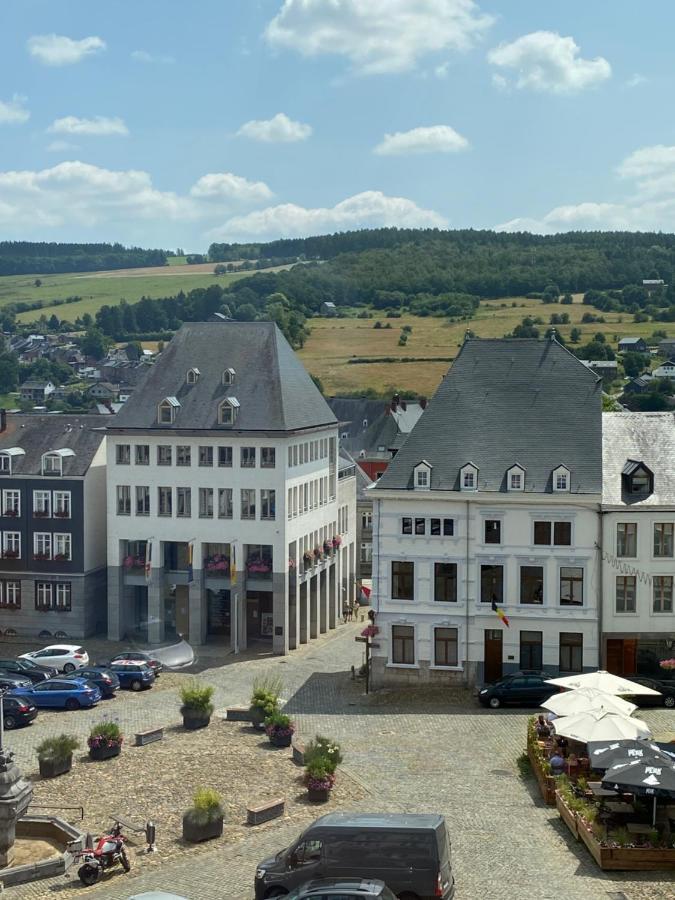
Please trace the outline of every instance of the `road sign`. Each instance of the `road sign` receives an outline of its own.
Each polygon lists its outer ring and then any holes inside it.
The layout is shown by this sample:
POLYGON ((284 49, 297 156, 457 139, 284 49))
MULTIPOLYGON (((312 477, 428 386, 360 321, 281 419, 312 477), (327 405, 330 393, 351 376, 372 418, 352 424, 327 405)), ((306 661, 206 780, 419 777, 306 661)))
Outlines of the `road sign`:
POLYGON ((361 636, 356 636, 355 639, 356 643, 357 642, 367 643, 367 637, 361 636))

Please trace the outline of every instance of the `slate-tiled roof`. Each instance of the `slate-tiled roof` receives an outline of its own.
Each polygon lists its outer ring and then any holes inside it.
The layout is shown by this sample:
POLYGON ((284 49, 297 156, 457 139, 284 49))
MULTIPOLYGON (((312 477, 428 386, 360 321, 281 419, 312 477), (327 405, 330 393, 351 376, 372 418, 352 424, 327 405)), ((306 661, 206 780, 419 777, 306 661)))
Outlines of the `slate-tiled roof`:
POLYGON ((381 401, 362 398, 330 398, 328 402, 340 423, 341 445, 354 457, 360 456, 363 450, 368 459, 380 458, 388 460, 391 456, 390 450, 400 448, 422 413, 422 407, 418 402, 400 401, 393 410, 392 405, 381 401), (343 433, 347 433, 347 438, 342 438, 343 433))
POLYGON ((650 507, 658 505, 675 505, 675 414, 671 412, 609 412, 603 414, 603 504, 610 506, 650 507), (627 505, 622 494, 622 483, 621 474, 629 460, 644 463, 654 474, 654 493, 643 499, 633 500, 627 505))
POLYGON ((424 413, 373 490, 412 489, 413 467, 423 458, 432 465, 431 490, 459 491, 459 469, 469 461, 479 468, 478 490, 493 492, 506 491, 506 471, 517 462, 525 468, 525 492, 550 492, 552 471, 562 463, 571 471, 571 493, 600 494, 602 486, 601 461, 601 379, 555 341, 505 340, 467 340, 424 413))
POLYGON ((17 415, 7 414, 6 430, 0 433, 0 451, 20 446, 26 455, 15 455, 12 460, 12 475, 41 475, 42 455, 47 452, 67 448, 74 450, 75 456, 64 457, 62 467, 63 477, 85 475, 104 436, 102 416, 96 415, 17 415))
POLYGON ((184 324, 168 344, 155 364, 117 416, 110 428, 171 430, 262 431, 287 432, 316 426, 336 424, 336 419, 307 372, 276 325, 270 322, 249 323, 228 321, 184 324), (218 421, 218 405, 225 397, 236 398, 240 405, 234 426, 219 426, 218 421), (176 397, 180 404, 173 425, 158 425, 157 406, 164 398, 176 397), (222 385, 222 372, 231 367, 237 372, 234 385, 222 385), (199 368, 200 376, 195 384, 186 384, 187 371, 194 368, 199 368))

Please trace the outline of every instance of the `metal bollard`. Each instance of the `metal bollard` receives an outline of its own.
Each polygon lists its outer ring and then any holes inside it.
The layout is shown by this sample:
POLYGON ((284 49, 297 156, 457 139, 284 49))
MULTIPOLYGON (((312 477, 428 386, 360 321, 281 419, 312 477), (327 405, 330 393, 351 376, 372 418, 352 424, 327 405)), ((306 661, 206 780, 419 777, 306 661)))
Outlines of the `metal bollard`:
POLYGON ((156 825, 151 821, 147 821, 145 828, 145 836, 147 845, 146 852, 149 853, 156 852, 157 848, 155 843, 156 833, 156 825))

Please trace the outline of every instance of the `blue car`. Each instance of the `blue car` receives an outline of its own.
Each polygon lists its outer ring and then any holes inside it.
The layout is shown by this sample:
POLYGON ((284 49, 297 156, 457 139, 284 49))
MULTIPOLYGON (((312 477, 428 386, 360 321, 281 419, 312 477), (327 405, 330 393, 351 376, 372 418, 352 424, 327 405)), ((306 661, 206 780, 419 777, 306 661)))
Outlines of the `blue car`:
POLYGON ((118 677, 121 688, 130 689, 133 691, 139 691, 145 688, 152 687, 155 680, 155 673, 146 663, 129 660, 119 660, 111 663, 107 668, 118 677))
POLYGON ((83 678, 51 678, 46 681, 35 684, 30 688, 24 687, 10 691, 11 694, 27 697, 39 708, 51 708, 73 710, 94 707, 102 698, 101 692, 95 685, 83 678))

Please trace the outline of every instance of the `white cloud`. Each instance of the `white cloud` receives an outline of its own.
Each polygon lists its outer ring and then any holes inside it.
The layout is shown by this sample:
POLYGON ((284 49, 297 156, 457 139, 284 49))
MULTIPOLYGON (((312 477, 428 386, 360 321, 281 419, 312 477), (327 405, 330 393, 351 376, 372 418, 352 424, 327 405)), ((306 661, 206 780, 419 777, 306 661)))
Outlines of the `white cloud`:
POLYGON ((136 61, 149 64, 171 64, 175 63, 175 58, 169 55, 153 54, 144 50, 136 50, 131 53, 131 57, 136 61))
POLYGON ((639 73, 634 73, 626 82, 626 86, 630 88, 634 88, 649 82, 649 79, 645 76, 639 73))
POLYGON ((89 56, 105 50, 106 44, 100 37, 90 36, 80 40, 75 40, 63 35, 50 34, 46 35, 38 35, 30 37, 27 43, 28 50, 31 56, 47 66, 59 66, 77 63, 89 56))
POLYGON ((276 142, 280 143, 297 142, 309 138, 312 133, 312 126, 291 119, 283 113, 279 113, 268 120, 252 120, 242 125, 236 136, 246 137, 258 141, 272 143, 276 142))
POLYGON ((469 145, 468 141, 450 126, 443 125, 420 127, 404 132, 397 132, 393 134, 386 134, 382 142, 375 147, 373 152, 379 155, 407 155, 423 153, 444 153, 460 151, 466 149, 469 145))
POLYGON ((71 143, 67 141, 58 139, 51 142, 46 148, 48 152, 60 153, 71 152, 78 149, 77 145, 71 143))
POLYGON ((434 69, 434 75, 439 79, 445 79, 448 75, 450 63, 446 62, 436 66, 434 69))
POLYGON ((231 173, 219 173, 202 176, 190 190, 191 196, 206 200, 228 201, 252 205, 270 200, 274 195, 268 186, 263 182, 254 182, 231 173))
POLYGON ((279 205, 229 219, 221 226, 211 231, 210 237, 216 239, 232 239, 238 237, 290 237, 361 228, 389 226, 412 227, 447 227, 447 220, 435 211, 422 208, 410 200, 398 197, 389 197, 378 191, 365 191, 344 200, 329 208, 307 208, 291 203, 279 205))
POLYGON ((25 107, 26 98, 19 95, 15 94, 10 101, 0 101, 0 124, 24 124, 30 117, 30 113, 25 107))
POLYGON ((551 31, 538 31, 520 37, 512 42, 502 43, 488 53, 488 60, 492 65, 516 72, 515 86, 521 89, 526 88, 542 92, 549 92, 561 94, 574 93, 598 84, 610 77, 611 67, 608 61, 602 57, 583 59, 580 55, 580 49, 572 37, 565 37, 551 31))
POLYGON ((67 116, 56 120, 49 126, 48 131, 52 133, 71 134, 85 136, 107 136, 118 135, 125 136, 129 134, 128 128, 122 119, 118 117, 112 117, 96 116, 91 119, 81 118, 74 116, 67 116))
POLYGON ((450 50, 464 51, 472 47, 492 23, 494 18, 482 13, 474 0, 284 0, 282 8, 267 26, 265 36, 273 47, 295 50, 308 58, 330 53, 347 57, 355 69, 363 73, 385 73, 406 71, 415 67, 419 59, 429 54, 450 50))

